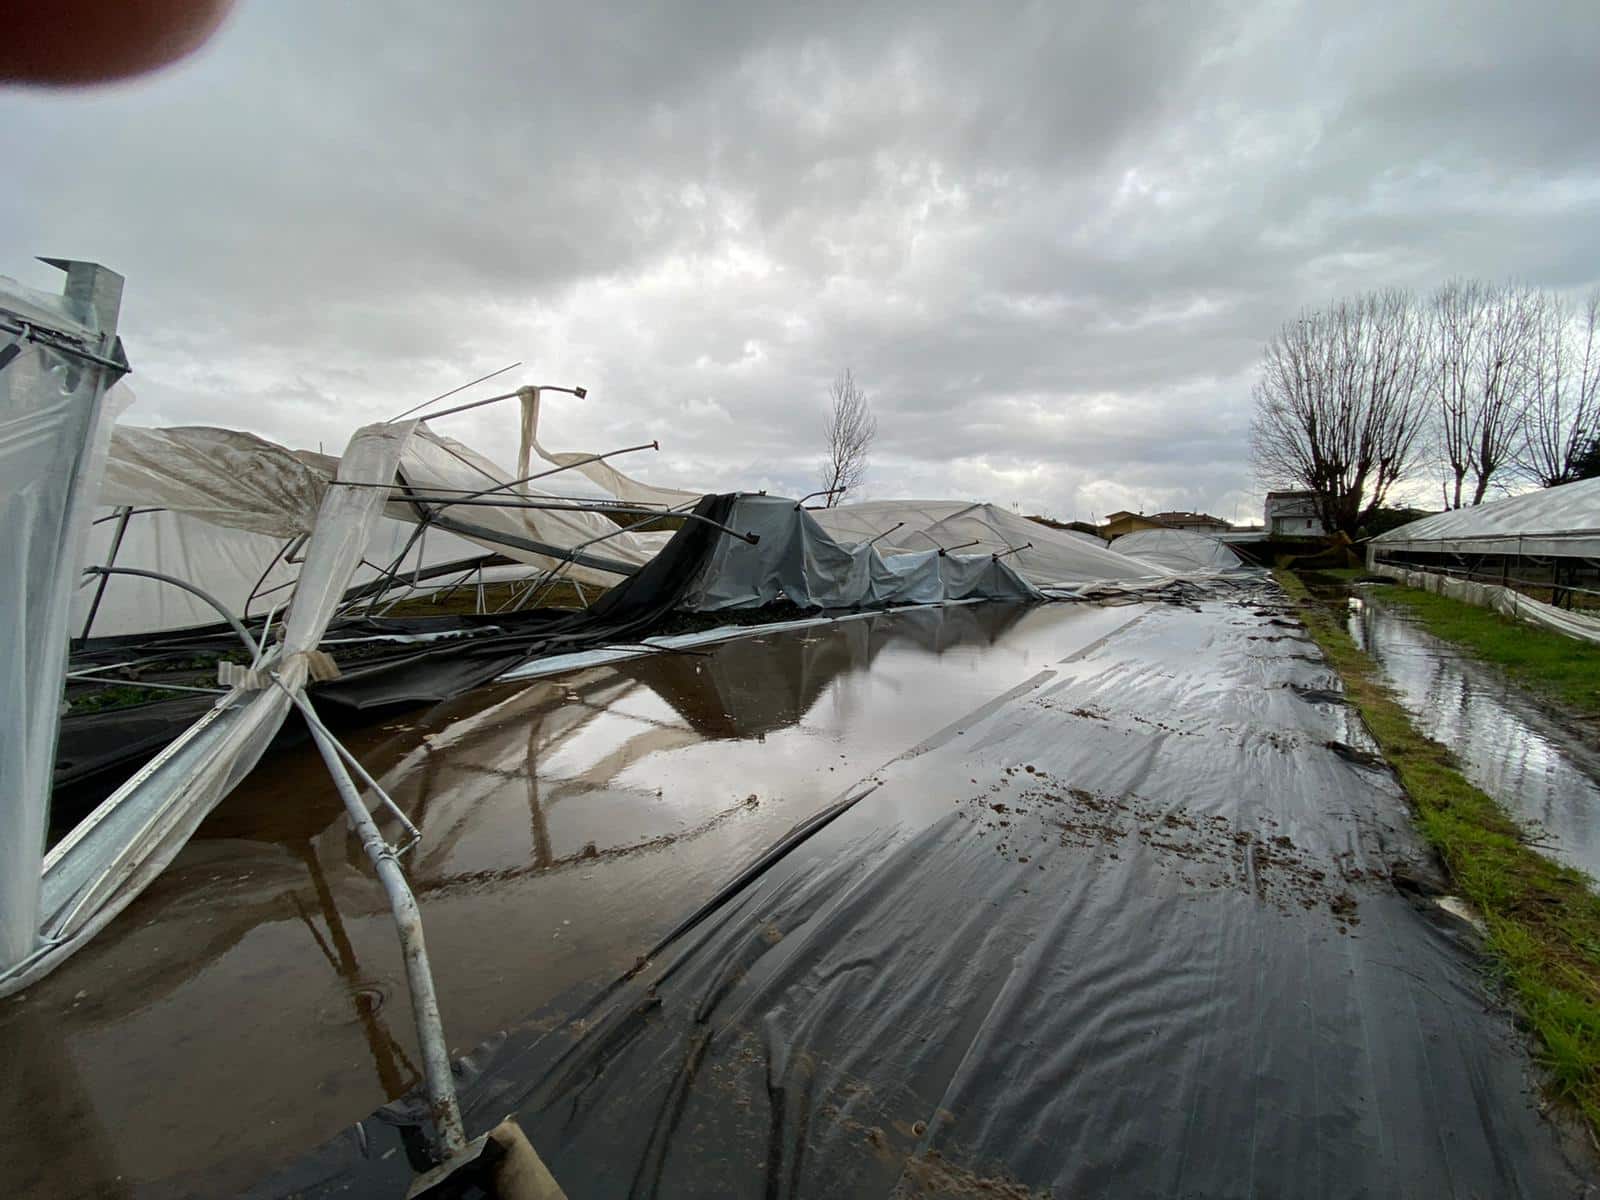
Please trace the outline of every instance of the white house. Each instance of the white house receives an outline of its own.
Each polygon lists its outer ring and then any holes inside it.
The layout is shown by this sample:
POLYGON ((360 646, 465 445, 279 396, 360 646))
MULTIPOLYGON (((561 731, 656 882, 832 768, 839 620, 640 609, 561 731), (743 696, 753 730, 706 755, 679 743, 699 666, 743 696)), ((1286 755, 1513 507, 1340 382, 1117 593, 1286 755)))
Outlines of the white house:
POLYGON ((1326 532, 1318 507, 1315 493, 1307 491, 1273 491, 1266 494, 1264 516, 1268 536, 1321 536, 1326 532))

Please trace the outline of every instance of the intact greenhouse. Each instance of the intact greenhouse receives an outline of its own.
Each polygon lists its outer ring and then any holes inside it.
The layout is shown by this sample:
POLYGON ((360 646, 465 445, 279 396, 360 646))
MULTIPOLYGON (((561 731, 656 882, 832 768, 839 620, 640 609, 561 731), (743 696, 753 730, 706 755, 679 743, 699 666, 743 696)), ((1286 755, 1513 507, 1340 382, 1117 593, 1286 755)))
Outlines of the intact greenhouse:
POLYGON ((1548 488, 1478 506, 1442 512, 1390 530, 1368 542, 1368 566, 1377 571, 1426 589, 1447 594, 1592 641, 1600 641, 1600 477, 1548 488))

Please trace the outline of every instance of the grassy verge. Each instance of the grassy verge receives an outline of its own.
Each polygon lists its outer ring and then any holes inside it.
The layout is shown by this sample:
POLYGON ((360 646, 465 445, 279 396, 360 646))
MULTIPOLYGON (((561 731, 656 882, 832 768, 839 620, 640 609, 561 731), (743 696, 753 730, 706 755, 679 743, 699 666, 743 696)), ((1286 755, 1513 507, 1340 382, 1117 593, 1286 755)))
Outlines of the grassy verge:
POLYGON ((1343 679, 1349 700, 1359 711, 1411 799, 1418 827, 1443 858, 1458 892, 1478 909, 1486 922, 1488 947, 1507 985, 1516 996, 1538 1044, 1538 1057, 1549 1073, 1549 1091, 1580 1114, 1593 1136, 1600 1135, 1600 901, 1583 875, 1554 863, 1527 846, 1518 827, 1495 801, 1465 780, 1448 750, 1419 733, 1385 685, 1374 662, 1355 645, 1338 616, 1315 600, 1294 574, 1279 569, 1274 576, 1297 607, 1306 626, 1343 679))
POLYGON ((1583 717, 1600 717, 1600 646, 1548 631, 1483 608, 1421 590, 1395 586, 1383 588, 1380 596, 1405 606, 1432 634, 1468 648, 1475 656, 1503 668, 1518 683, 1583 717))

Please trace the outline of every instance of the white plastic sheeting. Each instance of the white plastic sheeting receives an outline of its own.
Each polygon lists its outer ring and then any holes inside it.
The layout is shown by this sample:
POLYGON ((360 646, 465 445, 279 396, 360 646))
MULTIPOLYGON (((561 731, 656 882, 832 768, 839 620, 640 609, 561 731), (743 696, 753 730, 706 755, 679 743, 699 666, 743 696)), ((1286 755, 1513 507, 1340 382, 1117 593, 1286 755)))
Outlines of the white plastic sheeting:
POLYGON ((1460 579, 1433 572, 1406 569, 1398 565, 1379 563, 1372 568, 1374 573, 1414 588, 1424 590, 1490 609, 1548 630, 1600 645, 1600 618, 1558 608, 1499 585, 1460 579))
MULTIPOLYGON (((881 556, 918 555, 959 546, 972 557, 1005 553, 1004 563, 1037 587, 1069 587, 1085 583, 1150 579, 1172 573, 1158 564, 1140 561, 1110 549, 1098 538, 1078 531, 1058 530, 991 504, 957 501, 874 501, 811 511, 817 525, 839 543, 858 544, 873 541, 881 556)), ((632 503, 656 503, 679 507, 701 493, 659 487, 636 480, 602 462, 575 467, 592 482, 617 499, 632 503)), ((526 474, 530 450, 549 463, 564 465, 580 462, 587 454, 549 452, 538 440, 539 398, 531 388, 523 392, 523 436, 519 477, 526 474)))
MULTIPOLYGON (((311 531, 338 459, 283 447, 261 438, 231 430, 200 426, 163 429, 118 428, 113 442, 100 504, 167 510, 137 513, 128 520, 115 565, 153 570, 180 577, 214 594, 233 611, 259 613, 281 600, 300 568, 279 555, 288 540, 311 531)), ((408 570, 495 552, 544 571, 561 565, 561 556, 530 549, 587 547, 587 562, 567 566, 566 577, 603 589, 615 584, 622 574, 590 563, 613 564, 625 573, 651 560, 671 534, 628 531, 601 513, 558 508, 529 508, 473 504, 442 507, 442 516, 413 547, 405 562, 408 570)), ((505 488, 515 476, 472 448, 418 423, 398 462, 399 477, 418 495, 453 496, 485 491, 515 501, 562 501, 534 487, 505 488)), ((151 581, 123 577, 110 580, 92 628, 97 636, 160 631, 214 623, 216 616, 202 600, 151 581)), ((358 563, 354 583, 369 582, 392 564, 411 539, 421 515, 417 504, 391 499, 358 563)), ((108 518, 93 527, 88 562, 104 564, 116 535, 117 522, 108 518)), ((80 591, 74 606, 74 629, 81 628, 92 592, 80 591)))
MULTIPOLYGON (((387 496, 383 488, 334 486, 326 492, 283 628, 283 639, 262 661, 284 684, 251 691, 238 686, 83 820, 46 858, 40 893, 39 951, 0 978, 0 996, 13 993, 54 968, 121 912, 170 862, 205 817, 255 765, 279 729, 292 703, 290 692, 302 691, 308 675, 307 653, 316 648, 349 582, 362 548, 369 542, 387 496)), ((391 479, 414 421, 369 426, 357 432, 341 462, 338 479, 364 484, 391 479)))
POLYGON ((1245 565, 1237 553, 1217 538, 1190 531, 1175 529, 1146 529, 1119 536, 1111 545, 1117 552, 1159 565, 1176 574, 1207 574, 1245 569, 1245 565))
POLYGON ((874 501, 813 511, 818 524, 840 542, 862 542, 874 539, 881 554, 960 548, 966 554, 1006 554, 1004 561, 1037 587, 1059 587, 1093 582, 1149 579, 1171 574, 1164 568, 1094 544, 993 505, 958 501, 874 501))
POLYGON ((988 553, 939 553, 937 549, 885 554, 867 543, 842 544, 822 528, 815 512, 803 510, 791 499, 746 495, 737 500, 728 522, 735 531, 759 535, 755 545, 734 537, 720 538, 703 572, 684 598, 684 607, 699 611, 757 608, 782 599, 804 608, 842 609, 900 604, 940 603, 974 597, 1035 599, 1040 594, 1005 562, 988 553))
POLYGON ((539 441, 540 394, 536 388, 523 388, 519 393, 522 409, 521 441, 516 478, 524 478, 532 473, 531 459, 534 454, 550 464, 574 469, 608 494, 631 504, 654 504, 676 507, 691 505, 704 493, 653 486, 631 478, 603 461, 583 463, 582 459, 594 457, 588 454, 547 451, 539 441))
POLYGON ((328 479, 283 447, 245 432, 209 427, 143 428, 123 425, 116 428, 100 498, 101 505, 156 506, 197 517, 209 524, 286 538, 311 531, 328 479))
POLYGON ((64 333, 103 359, 112 352, 121 278, 89 264, 73 264, 65 296, 49 296, 0 277, 0 317, 11 330, 0 330, 0 690, 6 698, 7 719, 0 723, 0 972, 34 952, 38 923, 40 879, 68 637, 68 609, 116 402, 105 395, 106 384, 120 372, 26 336, 23 325, 64 333), (109 303, 74 285, 86 276, 115 292, 109 303))
POLYGON ((1405 552, 1600 557, 1600 477, 1540 490, 1507 499, 1438 514, 1402 525, 1373 539, 1370 545, 1377 557, 1393 552, 1405 552))
MULTIPOLYGON (((875 501, 810 511, 815 523, 836 542, 847 545, 873 542, 880 556, 919 555, 963 546, 962 552, 976 558, 1004 554, 1003 563, 1037 587, 1070 587, 1088 583, 1155 579, 1172 573, 1162 567, 1109 550, 1099 539, 1073 531, 1057 530, 991 504, 957 501, 875 501)), ((702 493, 653 486, 631 478, 602 462, 577 467, 590 481, 621 501, 679 506, 702 493)), ((553 464, 573 464, 588 454, 550 452, 538 440, 539 397, 532 388, 522 392, 523 414, 522 463, 526 466, 531 452, 553 464)))
MULTIPOLYGON (((671 534, 632 533, 598 512, 554 508, 536 509, 475 505, 444 508, 453 530, 489 549, 548 570, 562 560, 515 543, 536 543, 565 550, 586 545, 591 556, 635 569, 652 559, 671 534), (466 533, 465 525, 483 529, 483 537, 466 533)), ((406 483, 418 493, 455 489, 468 492, 498 488, 518 477, 464 444, 422 427, 406 449, 400 468, 406 483)), ((566 570, 567 577, 608 588, 619 581, 619 573, 577 563, 566 570)), ((403 501, 391 502, 387 514, 397 519, 416 521, 416 509, 403 501)), ((538 500, 549 495, 530 486, 499 492, 509 498, 538 500)))
MULTIPOLYGON (((284 605, 302 569, 303 550, 291 563, 282 553, 289 539, 215 525, 200 517, 172 511, 140 512, 130 517, 116 555, 116 566, 153 571, 180 578, 212 594, 237 616, 260 616, 284 605)), ((217 624, 218 613, 197 596, 154 580, 125 576, 109 577, 90 632, 96 636, 165 632, 217 624)), ((415 530, 415 524, 384 518, 376 522, 351 581, 353 585, 372 581, 391 566, 415 530)), ((416 567, 418 549, 425 567, 483 555, 484 547, 436 528, 408 555, 401 581, 416 567)), ((89 535, 86 563, 105 564, 118 526, 114 510, 102 509, 89 535)), ((72 601, 72 632, 82 631, 98 585, 91 579, 79 587, 72 601)), ((517 574, 528 575, 528 567, 517 567, 517 574)))

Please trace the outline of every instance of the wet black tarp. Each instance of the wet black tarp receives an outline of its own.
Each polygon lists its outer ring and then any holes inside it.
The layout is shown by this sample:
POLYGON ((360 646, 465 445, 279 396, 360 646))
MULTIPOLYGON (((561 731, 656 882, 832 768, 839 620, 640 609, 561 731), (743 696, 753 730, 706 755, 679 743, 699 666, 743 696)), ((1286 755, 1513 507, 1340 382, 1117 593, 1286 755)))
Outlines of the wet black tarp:
MULTIPOLYGON (((1528 1049, 1488 976, 1470 930, 1429 898, 1436 877, 1388 771, 1370 764, 1314 646, 1269 608, 1213 603, 1129 611, 1129 623, 898 757, 745 871, 623 979, 576 1005, 539 1014, 462 1065, 463 1100, 474 1133, 514 1112, 569 1196, 1049 1195, 1053 1196, 1577 1196, 1592 1165, 1540 1112, 1528 1049)), ((400 1102, 261 1185, 257 1195, 397 1195, 420 1152, 422 1106, 400 1102)))

